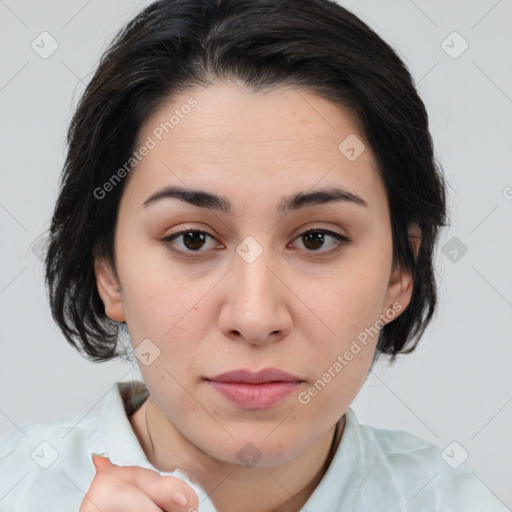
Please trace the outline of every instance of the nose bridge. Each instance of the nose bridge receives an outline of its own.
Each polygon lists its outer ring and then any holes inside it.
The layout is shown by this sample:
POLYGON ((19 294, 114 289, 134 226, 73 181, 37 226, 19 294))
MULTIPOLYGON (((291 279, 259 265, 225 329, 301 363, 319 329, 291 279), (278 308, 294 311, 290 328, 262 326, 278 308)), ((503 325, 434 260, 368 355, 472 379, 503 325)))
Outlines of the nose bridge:
POLYGON ((265 249, 253 237, 247 237, 237 248, 234 257, 234 268, 231 274, 232 286, 229 292, 228 307, 222 316, 221 326, 226 335, 231 335, 235 332, 253 343, 260 343, 265 341, 271 333, 283 335, 289 329, 290 317, 285 304, 284 287, 274 275, 276 263, 269 249, 265 249))
POLYGON ((273 305, 268 302, 273 302, 273 292, 274 284, 271 280, 275 279, 272 273, 269 269, 272 265, 272 257, 269 249, 264 249, 262 245, 253 237, 247 237, 239 245, 236 250, 235 265, 235 285, 242 296, 241 298, 249 305, 260 308, 266 303, 269 307, 273 305))

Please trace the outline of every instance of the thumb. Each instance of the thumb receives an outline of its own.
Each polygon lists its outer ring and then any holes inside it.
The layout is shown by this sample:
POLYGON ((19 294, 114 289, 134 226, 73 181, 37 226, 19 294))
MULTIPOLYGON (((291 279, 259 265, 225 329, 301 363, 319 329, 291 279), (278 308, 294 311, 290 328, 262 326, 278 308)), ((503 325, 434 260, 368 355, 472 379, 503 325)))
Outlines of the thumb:
POLYGON ((112 465, 109 458, 100 454, 93 453, 92 456, 92 460, 96 470, 96 472, 99 472, 107 467, 112 465))

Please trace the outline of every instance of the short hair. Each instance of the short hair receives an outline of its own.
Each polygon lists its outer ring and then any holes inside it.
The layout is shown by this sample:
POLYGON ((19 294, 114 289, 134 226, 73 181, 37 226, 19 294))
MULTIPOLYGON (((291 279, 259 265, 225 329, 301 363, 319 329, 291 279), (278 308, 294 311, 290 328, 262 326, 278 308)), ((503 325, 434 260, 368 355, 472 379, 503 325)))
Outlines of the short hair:
POLYGON ((433 259, 439 228, 446 225, 446 193, 442 168, 435 157, 428 125, 428 115, 407 68, 395 51, 358 17, 331 0, 159 0, 146 7, 119 31, 105 52, 72 117, 67 136, 68 149, 61 177, 60 188, 48 236, 49 242, 45 265, 45 276, 52 315, 68 342, 90 360, 105 361, 122 355, 118 346, 119 324, 107 316, 96 286, 94 266, 95 255, 106 257, 115 269, 114 242, 117 214, 126 179, 112 187, 107 199, 98 198, 95 193, 130 157, 136 148, 143 123, 175 96, 195 86, 207 85, 215 79, 236 81, 256 92, 282 85, 304 88, 327 100, 343 106, 352 114, 375 156, 389 205, 393 247, 393 264, 409 271, 413 277, 413 290, 410 302, 400 315, 381 328, 375 356, 412 352, 435 312, 437 298, 433 259), (408 225, 415 222, 421 230, 421 244, 416 258, 408 237, 408 225))

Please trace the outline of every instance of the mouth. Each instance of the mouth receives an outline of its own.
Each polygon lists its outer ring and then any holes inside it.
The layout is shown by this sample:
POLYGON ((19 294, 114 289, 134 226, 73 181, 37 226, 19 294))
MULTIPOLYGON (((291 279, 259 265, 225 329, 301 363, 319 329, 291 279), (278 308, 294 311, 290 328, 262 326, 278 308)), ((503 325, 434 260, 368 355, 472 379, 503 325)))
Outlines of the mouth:
POLYGON ((276 368, 270 368, 254 373, 244 369, 227 372, 211 377, 205 379, 209 385, 232 403, 243 409, 266 409, 275 405, 289 395, 301 385, 305 381, 299 377, 280 370, 276 368))
POLYGON ((227 372, 211 377, 207 377, 205 380, 223 382, 232 382, 254 384, 258 384, 274 382, 304 381, 300 377, 288 373, 276 368, 267 368, 256 372, 252 372, 245 369, 240 369, 227 372))

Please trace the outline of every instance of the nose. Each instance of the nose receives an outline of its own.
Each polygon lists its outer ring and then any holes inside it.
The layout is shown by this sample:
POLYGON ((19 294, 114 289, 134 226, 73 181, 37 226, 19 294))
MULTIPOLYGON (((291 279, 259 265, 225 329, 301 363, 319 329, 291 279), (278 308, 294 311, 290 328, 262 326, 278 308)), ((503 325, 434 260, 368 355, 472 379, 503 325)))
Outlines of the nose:
POLYGON ((266 250, 256 260, 249 263, 237 254, 234 257, 234 267, 227 277, 226 292, 227 296, 219 317, 219 327, 225 336, 233 340, 244 341, 256 345, 266 344, 280 340, 287 336, 291 332, 292 320, 288 302, 291 298, 292 294, 286 284, 286 279, 281 275, 275 263, 266 256, 266 250))

